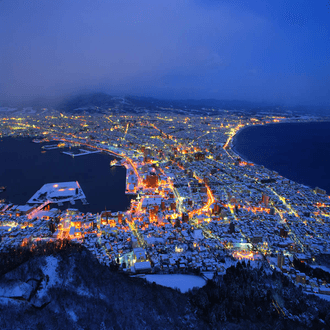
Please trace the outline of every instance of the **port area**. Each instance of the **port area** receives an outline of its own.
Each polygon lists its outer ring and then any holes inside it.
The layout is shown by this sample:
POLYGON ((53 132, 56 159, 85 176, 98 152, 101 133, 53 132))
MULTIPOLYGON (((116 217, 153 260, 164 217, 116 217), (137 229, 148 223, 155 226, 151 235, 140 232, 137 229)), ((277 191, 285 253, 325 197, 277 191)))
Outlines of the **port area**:
POLYGON ((125 194, 132 195, 137 195, 137 194, 139 183, 138 177, 137 177, 133 167, 129 162, 123 161, 121 163, 118 163, 115 165, 118 166, 120 164, 120 166, 124 166, 126 169, 126 187, 125 194))
POLYGON ((57 203, 60 207, 65 202, 69 202, 73 205, 75 204, 75 200, 81 200, 83 204, 87 204, 86 196, 77 181, 72 181, 74 182, 69 182, 51 183, 43 185, 29 200, 27 203, 30 204, 44 204, 57 203))
MULTIPOLYGON (((66 143, 59 143, 57 144, 45 145, 41 147, 42 149, 47 150, 52 150, 66 147, 70 146, 66 143)), ((41 142, 37 142, 35 143, 39 143, 41 142)))
POLYGON ((110 162, 110 166, 111 168, 116 166, 120 167, 123 166, 121 162, 122 161, 117 160, 119 159, 115 159, 110 162))
POLYGON ((79 149, 79 152, 64 151, 62 153, 70 156, 73 157, 81 156, 91 154, 98 153, 102 152, 98 150, 96 151, 92 151, 84 149, 79 149))

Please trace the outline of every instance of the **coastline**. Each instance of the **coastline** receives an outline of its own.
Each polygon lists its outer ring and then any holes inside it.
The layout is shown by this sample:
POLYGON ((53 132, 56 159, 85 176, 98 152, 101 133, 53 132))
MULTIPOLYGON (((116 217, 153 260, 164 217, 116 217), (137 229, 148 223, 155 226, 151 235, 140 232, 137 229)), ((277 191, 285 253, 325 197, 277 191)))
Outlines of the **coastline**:
MULTIPOLYGON (((260 126, 279 125, 286 125, 295 124, 294 126, 302 124, 321 123, 329 123, 330 125, 330 120, 322 120, 317 119, 313 120, 299 122, 297 121, 287 121, 276 123, 259 124, 247 125, 238 130, 232 138, 231 142, 229 146, 229 149, 234 157, 239 157, 243 161, 259 166, 262 166, 266 168, 271 171, 276 171, 281 176, 292 181, 302 185, 309 188, 313 190, 312 186, 314 187, 318 185, 316 184, 313 185, 305 182, 306 178, 301 178, 301 180, 294 179, 288 178, 288 175, 277 169, 273 169, 269 168, 269 165, 265 165, 261 163, 257 163, 254 161, 250 160, 245 156, 239 152, 238 152, 236 148, 238 144, 238 139, 241 132, 248 128, 260 126)), ((327 192, 330 189, 326 189, 327 192)), ((325 188, 327 187, 322 187, 325 188)))
MULTIPOLYGON (((80 201, 76 201, 75 207, 84 213, 88 212, 93 213, 101 212, 106 208, 114 212, 121 211, 125 211, 130 205, 130 195, 125 194, 126 181, 125 183, 126 173, 122 166, 114 168, 111 172, 109 165, 109 161, 119 157, 109 153, 104 152, 90 153, 86 159, 83 157, 68 157, 61 153, 62 149, 51 150, 44 154, 40 154, 41 144, 36 144, 31 142, 31 137, 18 137, 16 138, 11 136, 1 141, 7 143, 1 147, 3 152, 10 151, 6 163, 3 162, 0 171, 2 174, 8 171, 7 167, 11 168, 13 164, 22 164, 17 166, 25 170, 15 170, 14 174, 10 175, 3 175, 1 186, 7 186, 6 192, 1 193, 0 199, 4 199, 18 205, 25 205, 30 198, 46 183, 78 181, 82 187, 88 201, 89 205, 83 205, 80 201), (24 177, 25 173, 29 173, 28 176, 35 178, 29 185, 24 177), (12 154, 20 155, 24 161, 20 163, 15 156, 9 156, 12 154), (36 168, 35 161, 31 161, 31 154, 36 159, 39 171, 36 168), (40 165, 44 169, 45 174, 40 176, 40 165), (98 171, 94 170, 93 163, 98 164, 98 171), (116 187, 121 187, 119 192, 116 187), (16 150, 15 154, 12 150, 16 150)), ((69 202, 62 207, 73 207, 69 202)))
POLYGON ((237 139, 241 133, 245 130, 249 128, 257 127, 261 127, 273 125, 285 125, 296 124, 296 125, 312 123, 329 123, 330 125, 330 120, 322 120, 316 119, 314 120, 305 121, 301 122, 293 121, 271 122, 273 123, 259 124, 247 125, 238 130, 234 136, 232 138, 231 142, 229 146, 229 150, 231 150, 234 155, 240 158, 244 161, 255 164, 255 165, 264 166, 263 164, 259 164, 246 158, 247 157, 243 155, 238 152, 236 148, 237 139))
POLYGON ((257 125, 247 125, 238 130, 234 136, 233 135, 232 141, 230 146, 230 150, 231 150, 233 154, 239 158, 241 158, 242 161, 244 161, 258 165, 259 165, 249 160, 244 156, 239 153, 236 149, 235 146, 236 148, 237 139, 238 137, 241 133, 243 131, 250 127, 257 126, 264 126, 260 124, 257 125))

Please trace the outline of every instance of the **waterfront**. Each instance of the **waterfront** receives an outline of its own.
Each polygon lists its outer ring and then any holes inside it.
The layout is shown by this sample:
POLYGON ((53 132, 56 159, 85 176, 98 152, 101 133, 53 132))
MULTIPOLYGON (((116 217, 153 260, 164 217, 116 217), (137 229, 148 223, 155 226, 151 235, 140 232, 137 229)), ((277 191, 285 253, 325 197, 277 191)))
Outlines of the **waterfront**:
MULTIPOLYGON (((0 154, 5 169, 18 167, 18 173, 0 173, 2 178, 12 178, 21 175, 22 182, 34 183, 34 177, 40 178, 43 172, 48 174, 27 194, 20 205, 32 197, 32 203, 43 202, 39 208, 33 210, 27 205, 14 206, 2 202, 0 218, 1 254, 24 249, 31 252, 42 243, 54 242, 59 245, 68 240, 82 245, 92 253, 101 264, 133 274, 156 273, 158 279, 170 279, 157 275, 202 273, 207 277, 215 272, 223 274, 240 260, 249 260, 252 267, 258 267, 259 262, 270 271, 282 269, 283 275, 301 285, 302 277, 300 267, 294 268, 293 258, 309 263, 317 254, 330 252, 330 204, 328 195, 316 193, 305 186, 285 179, 269 169, 246 162, 236 162, 231 148, 236 131, 252 123, 276 123, 273 128, 282 120, 299 122, 310 120, 269 116, 242 119, 240 115, 225 115, 215 118, 196 117, 189 120, 184 116, 173 115, 169 118, 167 113, 156 118, 152 115, 138 115, 130 117, 115 114, 111 116, 95 116, 92 120, 85 116, 65 116, 61 113, 55 113, 51 116, 22 118, 5 118, 1 133, 5 136, 19 135, 44 136, 51 148, 25 140, 4 140, 17 143, 7 146, 6 152, 12 152, 16 158, 7 164, 5 154, 0 154), (117 169, 123 169, 123 180, 118 182, 124 195, 126 173, 126 192, 140 195, 131 204, 130 209, 120 214, 107 212, 98 217, 95 213, 105 209, 102 204, 91 214, 67 211, 67 207, 81 208, 76 204, 71 205, 73 195, 79 199, 84 198, 75 183, 77 179, 88 201, 92 204, 91 196, 103 201, 114 201, 120 192, 115 184, 104 184, 106 176, 111 174, 110 163, 114 159, 102 153, 86 154, 89 149, 104 151, 110 150, 123 157, 121 163, 128 169, 114 166, 114 175, 117 180, 117 169), (49 200, 60 197, 68 203, 58 212, 43 210, 49 200), (64 177, 71 165, 74 176, 64 177), (54 184, 43 188, 33 197, 45 182, 54 184), (25 170, 26 164, 33 169, 30 174, 25 170), (70 150, 66 144, 77 146, 70 150), (90 184, 84 184, 87 175, 90 184), (46 160, 52 164, 45 166, 46 160), (69 155, 60 152, 69 151, 69 155), (76 172, 82 172, 81 178, 76 172)), ((322 294, 324 285, 314 280, 314 273, 305 273, 304 281, 322 294)), ((265 142, 265 146, 274 149, 272 142, 277 136, 266 131, 269 142, 257 131, 257 137, 265 142)), ((2 183, 18 191, 23 191, 18 180, 17 185, 2 183)), ((314 141, 324 141, 321 133, 314 141)), ((286 142, 294 140, 283 133, 286 142)), ((283 127, 294 135, 292 127, 283 127)), ((246 146, 248 150, 253 144, 247 141, 246 146)), ((108 211, 114 211, 113 207, 106 205, 108 211)), ((304 129, 310 139, 313 134, 304 129)), ((303 291, 310 292, 310 288, 306 286, 303 291)))
POLYGON ((295 181, 309 186, 313 188, 317 186, 330 192, 330 177, 328 171, 328 165, 330 158, 330 122, 312 122, 310 123, 286 123, 257 126, 257 125, 244 128, 236 135, 233 142, 234 146, 233 150, 247 160, 266 167, 277 172, 281 175, 295 181))
MULTIPOLYGON (((83 205, 78 201, 74 206, 69 203, 65 203, 63 207, 77 208, 82 211, 95 213, 100 212, 106 209, 113 211, 124 211, 129 207, 131 198, 125 194, 126 169, 123 167, 117 167, 110 168, 110 162, 114 157, 101 153, 91 154, 73 158, 60 152, 70 149, 62 149, 48 150, 42 153, 41 146, 46 144, 34 144, 30 138, 3 138, 0 143, 0 186, 7 186, 6 191, 0 194, 0 199, 4 199, 16 204, 25 204, 32 196, 37 191, 46 183, 50 183, 72 181, 78 181, 84 192, 88 201, 89 205, 83 205)), ((55 203, 54 207, 58 207, 55 203)))

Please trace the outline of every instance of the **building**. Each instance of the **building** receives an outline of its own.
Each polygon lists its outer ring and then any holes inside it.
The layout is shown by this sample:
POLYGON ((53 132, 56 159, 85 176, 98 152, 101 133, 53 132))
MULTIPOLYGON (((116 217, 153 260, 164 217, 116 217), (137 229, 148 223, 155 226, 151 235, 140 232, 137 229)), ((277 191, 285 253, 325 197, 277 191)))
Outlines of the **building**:
POLYGON ((282 238, 286 238, 288 236, 288 232, 285 228, 281 227, 280 230, 280 235, 282 238))
POLYGON ((282 268, 285 263, 285 257, 281 251, 279 254, 278 252, 277 259, 277 265, 281 270, 282 268))
POLYGON ((269 201, 269 196, 268 196, 264 194, 262 196, 262 202, 267 208, 269 201))
POLYGON ((102 224, 106 224, 108 223, 108 219, 112 217, 112 213, 109 211, 103 211, 101 214, 101 222, 102 224))
POLYGON ((325 195, 326 193, 326 191, 318 187, 316 187, 314 191, 315 193, 325 195))
POLYGON ((144 148, 143 153, 144 153, 144 157, 149 157, 153 155, 154 154, 152 150, 149 148, 144 148))
POLYGON ((16 216, 25 215, 31 213, 35 208, 34 206, 24 205, 21 205, 17 206, 15 210, 16 214, 16 216))
POLYGON ((205 154, 201 152, 198 152, 194 154, 194 156, 195 160, 199 160, 204 161, 205 159, 205 154))
POLYGON ((138 262, 146 261, 146 251, 142 248, 134 248, 133 251, 133 256, 135 261, 138 262))
POLYGON ((133 251, 133 261, 135 261, 134 266, 131 267, 131 271, 137 273, 146 273, 151 271, 151 266, 150 262, 147 260, 146 251, 142 248, 134 248, 133 251))
POLYGON ((323 285, 321 285, 319 289, 319 293, 323 294, 330 295, 330 288, 327 287, 323 285))
POLYGON ((233 222, 230 222, 229 227, 229 232, 230 234, 235 233, 235 226, 233 222))
POLYGON ((306 284, 306 275, 303 273, 300 272, 296 274, 296 283, 305 284, 306 284))
POLYGON ((149 261, 145 261, 143 262, 137 262, 131 267, 131 271, 135 273, 146 273, 151 272, 151 265, 149 261))
POLYGON ((263 235, 254 235, 251 240, 252 243, 255 244, 262 243, 263 241, 263 235))
POLYGON ((221 208, 219 204, 215 204, 213 210, 213 214, 219 214, 221 212, 221 208))
POLYGON ((142 203, 142 209, 145 210, 148 208, 150 208, 157 205, 159 207, 161 206, 162 198, 160 195, 154 195, 151 197, 148 196, 143 198, 142 203))
POLYGON ((156 174, 152 173, 146 176, 146 178, 145 183, 148 188, 156 188, 158 185, 158 176, 156 174))
POLYGON ((188 223, 189 221, 189 215, 188 214, 183 212, 182 215, 182 222, 184 223, 188 223))

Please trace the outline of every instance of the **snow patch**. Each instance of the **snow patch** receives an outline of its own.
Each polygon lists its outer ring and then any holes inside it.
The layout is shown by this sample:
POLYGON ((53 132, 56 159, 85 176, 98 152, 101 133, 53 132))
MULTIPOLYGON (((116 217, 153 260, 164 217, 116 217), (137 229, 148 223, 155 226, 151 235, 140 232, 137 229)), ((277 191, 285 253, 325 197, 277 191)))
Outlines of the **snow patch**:
POLYGON ((104 294, 100 293, 99 296, 101 300, 107 300, 107 298, 104 294))
POLYGON ((214 276, 214 272, 204 272, 202 273, 207 279, 212 280, 214 276))
POLYGON ((56 271, 58 264, 58 260, 56 257, 52 256, 47 256, 46 259, 46 264, 42 269, 43 272, 45 276, 47 275, 49 276, 49 280, 47 284, 48 288, 49 287, 56 285, 59 281, 58 275, 56 271))
POLYGON ((71 319, 75 322, 77 322, 78 318, 76 314, 75 314, 73 310, 67 310, 67 313, 71 319))
POLYGON ((330 302, 330 295, 320 294, 309 292, 303 292, 309 295, 313 295, 317 296, 322 299, 326 300, 330 302))
POLYGON ((314 269, 319 268, 324 271, 330 273, 330 268, 325 266, 319 265, 313 265, 309 264, 310 267, 314 269))
POLYGON ((58 263, 58 259, 56 257, 52 256, 48 256, 44 259, 46 260, 46 265, 42 267, 42 271, 45 276, 42 280, 40 287, 36 294, 33 298, 34 303, 37 305, 41 305, 49 300, 48 291, 49 288, 54 286, 58 283, 60 282, 58 275, 56 271, 58 263))
POLYGON ((9 282, 4 286, 0 288, 0 297, 7 298, 20 298, 27 299, 30 297, 32 290, 33 292, 33 287, 25 282, 17 281, 14 280, 9 282))
POLYGON ((78 295, 83 296, 91 297, 92 295, 86 287, 82 286, 80 286, 76 291, 78 295))
POLYGON ((9 304, 15 305, 19 305, 26 304, 27 302, 20 300, 8 298, 2 297, 0 297, 0 305, 11 305, 9 304))

